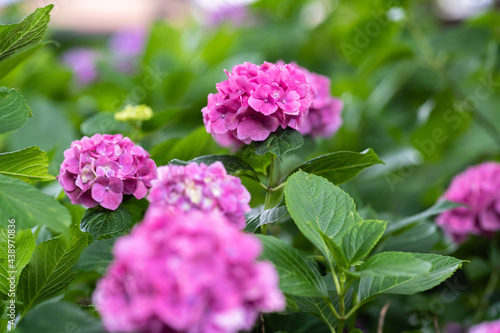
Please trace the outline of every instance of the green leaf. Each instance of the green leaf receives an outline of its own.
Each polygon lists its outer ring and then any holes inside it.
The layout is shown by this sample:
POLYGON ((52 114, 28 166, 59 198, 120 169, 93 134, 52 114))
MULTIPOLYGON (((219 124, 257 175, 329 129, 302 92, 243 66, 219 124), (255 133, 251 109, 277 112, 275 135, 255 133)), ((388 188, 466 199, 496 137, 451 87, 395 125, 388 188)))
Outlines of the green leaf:
MULTIPOLYGON (((330 308, 328 303, 324 298, 316 297, 293 297, 299 307, 301 311, 310 313, 317 317, 327 325, 333 333, 338 323, 337 319, 330 308)), ((338 297, 337 299, 337 305, 338 303, 338 297)))
POLYGON ((260 226, 273 223, 278 221, 282 218, 287 215, 288 211, 286 206, 278 206, 273 208, 259 212, 258 214, 251 218, 247 220, 246 226, 244 230, 252 233, 256 231, 260 226))
POLYGON ((6 132, 11 131, 20 127, 24 124, 29 116, 31 116, 31 109, 27 104, 24 98, 17 89, 11 89, 4 87, 0 87, 0 134, 6 132))
POLYGON ((47 181, 56 178, 48 174, 48 158, 46 153, 35 146, 34 146, 17 151, 0 154, 0 174, 3 174, 7 176, 19 178, 24 181, 47 181))
POLYGON ((41 44, 28 47, 22 50, 17 53, 7 57, 2 61, 0 63, 0 78, 3 78, 19 65, 26 61, 28 59, 33 56, 47 44, 45 43, 41 44))
MULTIPOLYGON (((10 286, 10 282, 8 279, 12 275, 8 272, 15 272, 15 285, 17 286, 21 272, 29 261, 35 247, 35 240, 33 234, 30 229, 21 230, 9 229, 0 228, 0 299, 8 297, 10 286), (15 234, 15 237, 9 237, 8 234, 15 234), (7 252, 10 250, 16 252, 13 254, 7 252), (10 261, 13 257, 15 261, 10 261), (13 230, 9 233, 7 230, 13 230), (11 257, 8 255, 14 255, 11 257)), ((10 224, 14 226, 16 224, 10 224)))
POLYGON ((286 294, 298 296, 318 296, 322 297, 327 296, 327 288, 317 268, 307 259, 298 253, 298 251, 286 243, 272 236, 257 235, 263 245, 263 249, 262 258, 271 262, 275 265, 280 277, 280 289, 286 294))
POLYGON ((333 268, 337 266, 347 269, 349 268, 349 264, 346 259, 339 246, 328 236, 319 230, 316 230, 324 242, 329 252, 323 252, 324 257, 328 259, 331 265, 330 267, 333 268))
POLYGON ((389 236, 386 234, 382 241, 377 246, 376 252, 389 251, 418 252, 424 252, 426 253, 431 252, 438 242, 442 241, 442 235, 438 227, 435 222, 427 221, 425 220, 417 222, 398 232, 393 233, 389 236))
MULTIPOLYGON (((298 305, 301 311, 310 313, 317 317, 325 323, 330 329, 333 332, 338 323, 337 319, 330 308, 329 303, 339 312, 339 299, 336 293, 330 290, 328 298, 310 297, 300 297, 294 296, 293 298, 298 305)), ((347 312, 351 307, 352 299, 352 295, 353 289, 351 288, 346 291, 346 293, 344 297, 345 301, 345 307, 347 312)))
POLYGON ((271 162, 271 158, 272 154, 269 152, 261 156, 255 153, 255 146, 252 144, 248 145, 244 145, 237 153, 237 156, 247 163, 257 172, 262 174, 267 175, 267 169, 271 162))
POLYGON ((1 301, 0 299, 0 332, 5 333, 7 333, 8 332, 7 327, 8 327, 8 323, 10 319, 7 315, 7 306, 10 305, 10 300, 1 301))
POLYGON ((96 271, 102 275, 106 272, 107 268, 113 259, 112 249, 116 239, 112 238, 107 239, 99 240, 92 243, 84 250, 79 259, 75 267, 77 269, 83 271, 96 271))
POLYGON ((359 283, 359 290, 358 294, 361 301, 378 294, 386 293, 391 294, 397 294, 410 295, 430 289, 438 285, 451 276, 457 269, 461 267, 464 261, 451 257, 432 254, 411 253, 415 258, 426 262, 431 265, 429 272, 413 276, 362 276, 359 283))
POLYGON ((132 224, 140 222, 143 218, 146 211, 149 206, 149 201, 145 198, 141 199, 137 199, 133 196, 127 196, 120 205, 120 206, 129 212, 131 216, 131 220, 132 224))
POLYGON ((130 133, 134 130, 127 122, 121 122, 117 121, 114 117, 114 113, 106 112, 100 112, 93 115, 84 121, 80 126, 80 130, 84 135, 91 136, 97 133, 115 134, 130 133))
POLYGON ((279 129, 275 132, 270 134, 270 135, 266 140, 262 141, 254 141, 253 143, 255 147, 255 153, 258 155, 263 155, 270 152, 278 157, 281 162, 283 162, 283 156, 288 152, 299 148, 303 145, 304 141, 302 134, 298 131, 290 128, 283 130, 279 129))
POLYGON ((350 272, 350 274, 362 276, 391 277, 407 276, 412 277, 429 272, 431 264, 415 257, 412 253, 402 252, 388 252, 380 253, 369 258, 361 265, 358 271, 354 272, 350 272))
POLYGON ((96 241, 99 237, 118 233, 129 230, 132 224, 131 214, 127 210, 120 206, 119 208, 113 211, 99 207, 91 208, 85 212, 80 225, 82 231, 90 233, 96 241))
POLYGON ((0 61, 28 46, 33 45, 41 41, 45 34, 50 18, 50 12, 55 5, 49 5, 45 7, 36 9, 35 11, 26 17, 20 22, 15 24, 0 26, 0 61))
POLYGON ((355 177, 359 172, 368 167, 378 164, 383 164, 383 163, 372 149, 369 149, 360 153, 345 151, 336 152, 320 156, 310 160, 297 167, 295 171, 302 170, 307 173, 321 176, 327 179, 334 184, 341 184, 355 177))
POLYGON ((188 161, 183 161, 176 159, 171 160, 170 164, 182 165, 186 165, 191 162, 194 162, 199 164, 202 163, 209 165, 219 160, 224 166, 228 174, 236 176, 246 176, 257 181, 259 181, 258 175, 252 167, 247 163, 238 157, 229 155, 206 155, 204 156, 197 157, 188 161))
POLYGON ((349 230, 348 229, 342 238, 341 248, 349 264, 351 264, 362 259, 368 255, 381 238, 385 230, 386 225, 385 221, 368 220, 354 224, 349 230))
POLYGON ((339 244, 343 234, 352 226, 362 220, 355 210, 355 206, 352 200, 347 194, 324 178, 314 175, 309 175, 303 171, 299 171, 290 176, 286 182, 285 191, 286 202, 288 210, 294 221, 302 233, 319 249, 324 253, 329 253, 328 247, 317 230, 322 232, 337 244, 339 244))
POLYGON ((289 314, 301 312, 298 306, 292 296, 285 295, 286 307, 285 311, 280 313, 285 314, 289 314))
POLYGON ((70 303, 63 301, 51 302, 39 305, 27 314, 19 324, 19 328, 21 332, 26 333, 51 332, 67 332, 90 333, 101 333, 105 331, 98 319, 92 316, 80 308, 70 303))
POLYGON ((64 289, 72 280, 74 276, 73 266, 77 261, 81 253, 87 245, 89 241, 89 235, 82 232, 78 229, 77 225, 70 229, 69 235, 62 235, 47 241, 40 243, 35 249, 28 264, 22 272, 19 284, 18 293, 18 298, 23 304, 23 313, 26 313, 29 309, 43 301, 56 295, 64 289))
POLYGON ((460 204, 445 200, 442 200, 437 202, 432 206, 426 210, 415 215, 406 218, 396 222, 389 223, 387 227, 386 234, 392 233, 402 229, 413 223, 418 221, 423 220, 432 216, 437 215, 445 211, 461 206, 460 204))
POLYGON ((184 108, 176 108, 170 109, 154 113, 152 118, 148 120, 143 122, 142 126, 142 130, 148 132, 157 131, 170 122, 176 117, 181 115, 182 113, 186 111, 184 108))
POLYGON ((175 158, 183 161, 187 161, 202 155, 213 153, 214 151, 218 149, 216 144, 211 135, 206 132, 205 126, 201 126, 182 139, 172 139, 158 145, 157 145, 152 149, 151 154, 157 165, 165 165, 175 158))
POLYGON ((16 226, 18 230, 27 228, 31 228, 38 225, 45 225, 52 230, 56 232, 63 232, 71 225, 71 217, 68 211, 65 207, 52 197, 43 193, 36 188, 18 179, 0 175, 0 226, 7 227, 7 223, 8 219, 16 218, 16 226))

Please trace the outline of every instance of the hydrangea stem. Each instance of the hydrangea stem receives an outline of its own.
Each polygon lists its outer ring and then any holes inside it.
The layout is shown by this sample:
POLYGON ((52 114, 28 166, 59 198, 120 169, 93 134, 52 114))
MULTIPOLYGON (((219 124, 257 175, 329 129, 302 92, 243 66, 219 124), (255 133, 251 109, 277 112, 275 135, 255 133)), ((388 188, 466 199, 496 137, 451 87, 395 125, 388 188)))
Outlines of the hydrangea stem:
MULTIPOLYGON (((271 160, 269 172, 269 182, 266 191, 265 203, 264 208, 266 210, 270 208, 271 208, 271 198, 273 190, 272 186, 273 184, 273 180, 275 164, 275 158, 276 158, 274 154, 271 155, 271 160)), ((265 235, 267 232, 267 225, 262 225, 261 228, 261 233, 265 235)))
POLYGON ((132 135, 132 139, 135 143, 136 142, 140 141, 141 137, 141 132, 142 122, 141 120, 137 120, 133 122, 132 121, 132 126, 134 129, 132 135))
POLYGON ((484 319, 485 313, 487 309, 490 302, 490 298, 496 289, 496 284, 497 286, 500 276, 500 268, 498 263, 496 262, 497 260, 492 259, 496 250, 498 244, 496 239, 491 242, 490 247, 491 245, 490 254, 490 259, 492 262, 492 271, 485 289, 478 306, 476 312, 474 316, 474 323, 479 323, 484 319))
POLYGON ((344 284, 341 279, 340 293, 338 294, 339 300, 339 311, 340 317, 338 318, 338 322, 337 332, 339 333, 343 333, 344 323, 347 318, 346 317, 345 298, 344 300, 345 294, 344 284))
POLYGON ((339 323, 337 327, 337 333, 343 333, 344 325, 344 320, 339 320, 339 323))

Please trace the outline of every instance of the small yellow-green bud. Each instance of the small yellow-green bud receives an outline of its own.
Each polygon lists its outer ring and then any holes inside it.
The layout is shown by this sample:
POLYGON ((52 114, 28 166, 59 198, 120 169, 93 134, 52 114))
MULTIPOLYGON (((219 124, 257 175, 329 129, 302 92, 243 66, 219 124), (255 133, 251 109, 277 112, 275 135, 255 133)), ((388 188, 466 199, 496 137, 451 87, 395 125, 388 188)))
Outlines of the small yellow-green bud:
POLYGON ((114 114, 115 119, 119 121, 130 121, 128 120, 137 121, 143 121, 151 119, 153 115, 152 109, 146 105, 136 105, 138 106, 127 105, 124 109, 114 114))

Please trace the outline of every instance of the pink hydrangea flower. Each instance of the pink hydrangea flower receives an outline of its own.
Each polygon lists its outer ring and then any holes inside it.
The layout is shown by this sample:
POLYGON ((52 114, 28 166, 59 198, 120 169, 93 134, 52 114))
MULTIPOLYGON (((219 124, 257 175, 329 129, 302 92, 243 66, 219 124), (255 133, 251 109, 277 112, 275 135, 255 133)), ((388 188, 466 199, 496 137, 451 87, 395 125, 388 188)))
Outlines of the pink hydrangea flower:
POLYGON ((219 212, 192 211, 187 213, 152 207, 148 211, 145 220, 134 229, 131 234, 118 240, 113 250, 114 260, 104 277, 98 282, 94 295, 94 300, 106 329, 111 332, 138 332, 151 333, 170 332, 231 333, 251 329, 260 312, 282 311, 285 306, 284 297, 278 287, 279 278, 273 264, 257 260, 261 252, 261 244, 255 236, 240 231, 219 212))
POLYGON ((456 176, 452 181, 450 186, 443 196, 444 199, 466 205, 463 207, 458 207, 440 214, 437 219, 437 224, 441 226, 447 234, 451 236, 456 242, 461 242, 465 240, 469 234, 488 236, 494 232, 500 230, 500 164, 495 162, 487 162, 469 168, 464 172, 456 176))
POLYGON ((136 145, 127 137, 120 135, 96 134, 90 138, 86 137, 72 142, 71 147, 64 152, 65 159, 61 165, 58 180, 73 204, 81 204, 87 207, 93 207, 99 205, 107 209, 116 210, 122 201, 124 195, 133 195, 138 199, 145 197, 152 180, 156 178, 156 164, 142 147, 136 145))
POLYGON ((313 88, 313 101, 308 114, 299 130, 303 135, 310 135, 313 137, 319 137, 330 138, 339 129, 342 123, 341 113, 343 106, 343 102, 339 99, 332 97, 330 91, 330 79, 324 76, 306 71, 308 70, 303 69, 306 73, 307 77, 313 88))
POLYGON ((202 109, 203 117, 207 132, 212 134, 220 145, 236 147, 244 143, 248 144, 253 141, 263 141, 280 126, 284 129, 288 127, 298 130, 307 114, 312 101, 313 93, 304 71, 294 64, 274 64, 266 62, 260 66, 247 62, 240 65, 235 66, 230 73, 226 71, 228 79, 216 85, 218 93, 208 95, 208 105, 202 109))
POLYGON ((152 205, 158 205, 177 208, 183 211, 188 211, 193 209, 207 211, 217 210, 221 212, 235 225, 240 228, 244 228, 246 223, 244 214, 250 210, 249 202, 251 197, 248 191, 241 183, 239 178, 227 174, 223 164, 220 162, 215 162, 208 166, 202 163, 198 164, 193 162, 185 166, 170 165, 164 166, 158 168, 158 178, 152 181, 152 185, 148 199, 152 205))
POLYGON ((500 320, 495 320, 497 321, 485 322, 474 326, 470 329, 470 333, 500 333, 500 320))

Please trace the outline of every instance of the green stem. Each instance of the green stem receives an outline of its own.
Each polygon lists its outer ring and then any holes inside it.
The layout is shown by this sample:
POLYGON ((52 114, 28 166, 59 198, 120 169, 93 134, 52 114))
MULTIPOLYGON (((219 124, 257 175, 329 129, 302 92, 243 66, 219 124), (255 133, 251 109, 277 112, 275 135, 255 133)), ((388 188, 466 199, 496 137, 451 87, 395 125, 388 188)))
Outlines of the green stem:
POLYGON ((337 329, 338 333, 342 333, 343 332, 344 324, 345 320, 347 319, 345 309, 345 301, 344 296, 345 298, 344 291, 343 289, 341 294, 339 294, 339 308, 340 316, 338 320, 339 322, 338 327, 337 329))
POLYGON ((343 333, 344 325, 344 320, 342 319, 343 320, 339 320, 339 323, 337 327, 337 333, 343 333))
POLYGON ((142 122, 141 120, 137 120, 132 122, 133 131, 132 136, 132 140, 135 142, 139 142, 141 138, 141 130, 142 122))
POLYGON ((268 189, 273 192, 278 190, 282 188, 287 184, 285 183, 281 183, 281 184, 275 187, 268 189))
MULTIPOLYGON (((273 183, 274 170, 275 166, 275 156, 273 153, 271 156, 271 160, 269 172, 269 183, 267 188, 266 191, 265 203, 264 208, 266 210, 270 208, 271 208, 271 199, 273 191, 272 187, 273 183)), ((261 233, 266 236, 267 230, 267 225, 262 225, 261 228, 261 233)))
POLYGON ((339 282, 339 280, 337 276, 333 267, 331 267, 331 271, 333 276, 333 278, 337 293, 339 296, 342 293, 341 286, 339 282))
POLYGON ((498 282, 500 276, 499 267, 493 267, 493 269, 479 305, 474 317, 474 323, 478 323, 482 321, 489 304, 489 299, 493 293, 498 282))
POLYGON ((341 318, 340 317, 340 316, 331 302, 329 298, 325 297, 324 299, 330 309, 337 319, 341 318))

